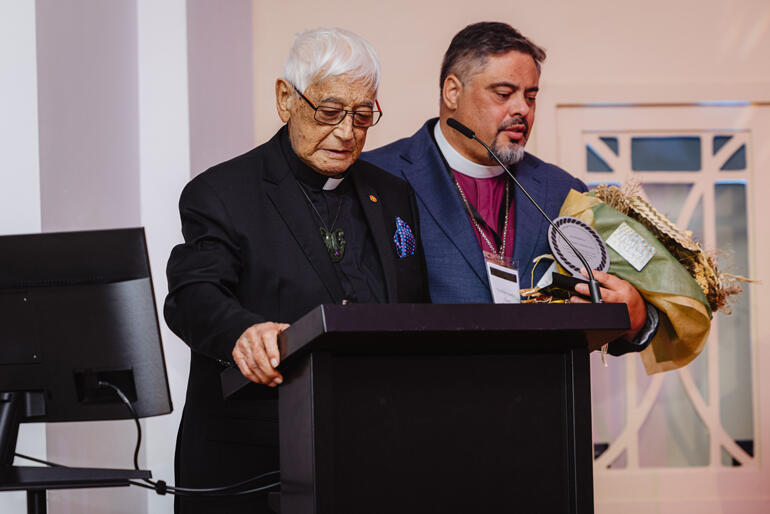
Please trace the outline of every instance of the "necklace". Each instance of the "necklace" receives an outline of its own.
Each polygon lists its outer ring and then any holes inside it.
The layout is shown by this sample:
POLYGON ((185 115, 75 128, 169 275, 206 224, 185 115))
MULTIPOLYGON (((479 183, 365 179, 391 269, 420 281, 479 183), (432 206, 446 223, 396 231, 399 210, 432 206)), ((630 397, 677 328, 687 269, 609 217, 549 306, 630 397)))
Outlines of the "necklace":
POLYGON ((341 261, 343 257, 346 244, 344 237, 344 232, 341 228, 333 229, 340 214, 343 201, 341 196, 336 214, 330 228, 327 228, 325 221, 318 211, 305 190, 299 182, 296 183, 315 213, 321 222, 323 226, 319 227, 322 240, 326 247, 332 262, 336 263, 341 261))
POLYGON ((510 197, 509 195, 510 183, 506 180, 505 191, 505 212, 502 239, 500 247, 496 248, 491 242, 481 227, 473 214, 471 207, 458 181, 454 179, 455 184, 476 229, 492 252, 496 254, 501 264, 505 264, 505 254, 510 206, 510 197))

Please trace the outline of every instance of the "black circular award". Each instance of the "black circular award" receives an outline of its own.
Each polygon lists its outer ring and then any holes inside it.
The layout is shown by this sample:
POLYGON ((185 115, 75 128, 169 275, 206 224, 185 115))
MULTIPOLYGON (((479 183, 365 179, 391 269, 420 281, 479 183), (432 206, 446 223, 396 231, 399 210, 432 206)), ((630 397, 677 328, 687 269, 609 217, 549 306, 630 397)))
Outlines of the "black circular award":
MULTIPOLYGON (((554 223, 570 241, 582 254, 592 269, 606 272, 609 268, 609 257, 607 247, 599 234, 591 226, 577 218, 566 216, 555 218, 554 223)), ((554 257, 561 266, 576 277, 583 277, 579 270, 584 267, 580 260, 575 253, 554 228, 549 225, 548 236, 548 242, 554 257)))

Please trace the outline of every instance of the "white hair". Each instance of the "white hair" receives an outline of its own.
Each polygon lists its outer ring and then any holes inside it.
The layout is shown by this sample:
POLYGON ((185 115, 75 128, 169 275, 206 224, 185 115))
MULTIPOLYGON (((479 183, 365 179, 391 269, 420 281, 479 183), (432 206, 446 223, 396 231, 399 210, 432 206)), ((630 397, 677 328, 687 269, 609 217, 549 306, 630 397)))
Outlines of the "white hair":
POLYGON ((314 82, 333 76, 349 75, 355 80, 363 80, 377 91, 380 79, 380 65, 378 55, 372 46, 358 35, 346 30, 337 28, 318 28, 302 32, 298 35, 291 48, 283 70, 283 77, 303 92, 314 82))

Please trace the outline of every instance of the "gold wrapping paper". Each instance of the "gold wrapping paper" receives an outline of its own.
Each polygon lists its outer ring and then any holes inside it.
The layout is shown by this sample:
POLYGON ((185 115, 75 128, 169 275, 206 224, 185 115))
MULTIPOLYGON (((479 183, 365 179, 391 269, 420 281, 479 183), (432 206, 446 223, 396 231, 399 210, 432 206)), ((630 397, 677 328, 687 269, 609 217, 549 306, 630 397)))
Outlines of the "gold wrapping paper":
POLYGON ((644 299, 656 307, 661 313, 659 328, 652 342, 641 354, 646 373, 651 374, 676 369, 684 366, 691 361, 702 351, 709 334, 711 315, 709 304, 699 285, 677 259, 643 225, 588 194, 582 194, 573 190, 568 195, 560 211, 560 216, 573 216, 589 224, 606 240, 622 222, 626 222, 650 244, 655 247, 655 254, 641 272, 635 269, 612 249, 608 248, 610 256, 610 273, 629 282, 637 288, 644 299))

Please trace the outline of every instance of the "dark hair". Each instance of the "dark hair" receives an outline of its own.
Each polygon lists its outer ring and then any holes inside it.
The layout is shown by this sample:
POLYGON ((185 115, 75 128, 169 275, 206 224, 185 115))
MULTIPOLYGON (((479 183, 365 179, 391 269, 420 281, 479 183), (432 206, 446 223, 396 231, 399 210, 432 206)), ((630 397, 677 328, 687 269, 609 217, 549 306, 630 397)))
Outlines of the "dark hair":
POLYGON ((481 22, 469 25, 455 35, 446 51, 441 68, 440 81, 440 89, 448 75, 455 74, 463 83, 467 80, 471 71, 486 64, 487 56, 492 55, 497 55, 515 51, 530 55, 534 60, 538 70, 546 57, 546 52, 508 24, 499 22, 481 22))

